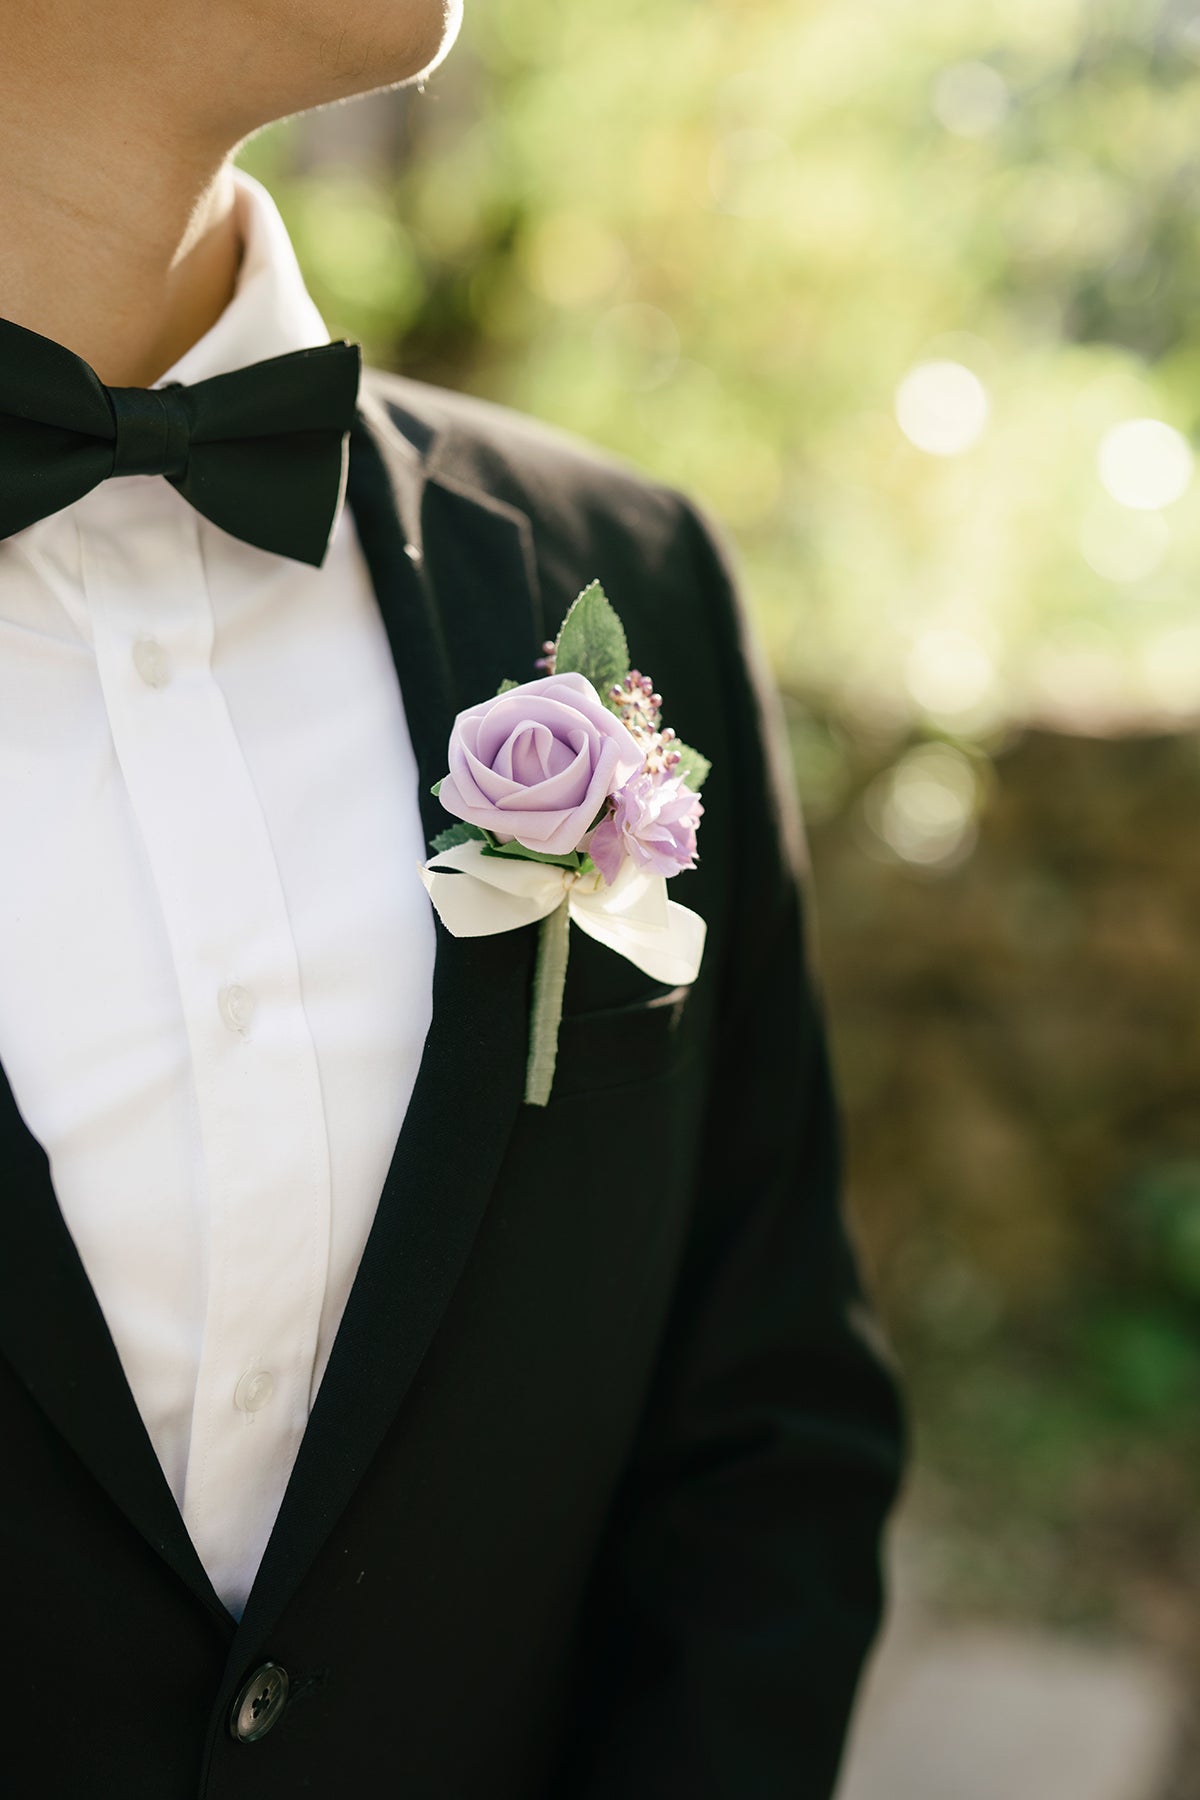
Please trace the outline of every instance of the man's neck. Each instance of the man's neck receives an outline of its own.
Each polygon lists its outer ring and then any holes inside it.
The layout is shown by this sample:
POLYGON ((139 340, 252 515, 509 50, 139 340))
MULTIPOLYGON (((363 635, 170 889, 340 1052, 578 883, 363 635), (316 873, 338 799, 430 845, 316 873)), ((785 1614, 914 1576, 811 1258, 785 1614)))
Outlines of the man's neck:
POLYGON ((26 106, 5 79, 0 105, 0 316, 54 339, 84 357, 109 386, 150 385, 218 319, 234 292, 241 251, 231 167, 220 152, 155 144, 131 118, 121 130, 97 133, 94 110, 47 120, 44 91, 37 106, 26 106))

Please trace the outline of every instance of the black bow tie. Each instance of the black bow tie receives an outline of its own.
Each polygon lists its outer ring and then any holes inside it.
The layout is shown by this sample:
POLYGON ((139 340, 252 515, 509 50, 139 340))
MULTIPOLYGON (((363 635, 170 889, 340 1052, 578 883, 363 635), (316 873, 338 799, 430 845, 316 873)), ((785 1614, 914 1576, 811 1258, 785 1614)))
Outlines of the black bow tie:
POLYGON ((156 389, 106 387, 85 360, 54 341, 0 319, 0 539, 66 506, 112 475, 163 475, 200 513, 233 535, 263 549, 319 566, 325 555, 345 481, 348 433, 354 423, 361 362, 360 346, 345 341, 285 354, 189 385, 174 382, 156 389))

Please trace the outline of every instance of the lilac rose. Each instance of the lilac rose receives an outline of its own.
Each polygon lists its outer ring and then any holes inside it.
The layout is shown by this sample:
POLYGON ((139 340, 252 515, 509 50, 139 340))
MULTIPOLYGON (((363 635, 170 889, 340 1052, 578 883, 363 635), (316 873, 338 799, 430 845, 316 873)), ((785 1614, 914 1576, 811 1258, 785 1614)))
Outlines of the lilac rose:
POLYGON ((547 854, 561 855, 576 850, 610 793, 623 786, 644 764, 644 752, 622 722, 601 702, 592 684, 581 674, 569 672, 529 681, 457 714, 449 744, 450 771, 440 784, 439 799, 448 812, 497 836, 547 854))
POLYGON ((612 813, 600 822, 591 836, 587 849, 605 881, 612 884, 626 855, 641 869, 667 878, 696 865, 696 829, 704 809, 697 794, 685 786, 681 778, 657 773, 639 773, 615 795, 612 813))

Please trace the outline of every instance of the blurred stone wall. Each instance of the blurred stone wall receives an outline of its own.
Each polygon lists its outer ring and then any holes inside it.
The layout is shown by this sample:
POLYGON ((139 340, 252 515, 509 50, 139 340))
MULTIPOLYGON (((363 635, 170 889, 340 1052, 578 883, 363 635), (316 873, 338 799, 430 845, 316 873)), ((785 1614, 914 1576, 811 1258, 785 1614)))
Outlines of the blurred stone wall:
MULTIPOLYGON (((1015 737, 990 766, 974 847, 952 868, 930 871, 888 850, 872 825, 871 793, 895 755, 851 749, 848 789, 832 810, 820 788, 810 836, 824 973, 847 1122, 850 1199, 878 1299, 907 1371, 920 1460, 918 1510, 943 1536, 946 1599, 996 1612, 1041 1613, 1072 1624, 1113 1620, 1195 1657, 1200 1544, 1200 738, 1191 735, 1090 739, 1031 730, 1015 737)), ((813 717, 794 704, 802 777, 813 717)))

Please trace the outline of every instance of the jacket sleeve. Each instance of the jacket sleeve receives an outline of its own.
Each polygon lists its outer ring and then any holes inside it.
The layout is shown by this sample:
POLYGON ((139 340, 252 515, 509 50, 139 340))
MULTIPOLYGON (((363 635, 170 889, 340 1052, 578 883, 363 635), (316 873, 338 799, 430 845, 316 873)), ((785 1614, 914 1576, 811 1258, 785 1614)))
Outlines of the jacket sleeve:
POLYGON ((685 534, 721 668, 743 842, 755 846, 751 873, 736 896, 719 1000, 718 1043, 689 1236, 655 1381, 592 1585, 588 1671, 559 1800, 830 1800, 858 1677, 881 1617, 880 1533, 904 1464, 904 1425, 889 1356, 865 1299, 840 1204, 839 1122, 821 1006, 806 940, 804 837, 775 693, 749 633, 729 549, 705 515, 684 499, 685 534))

